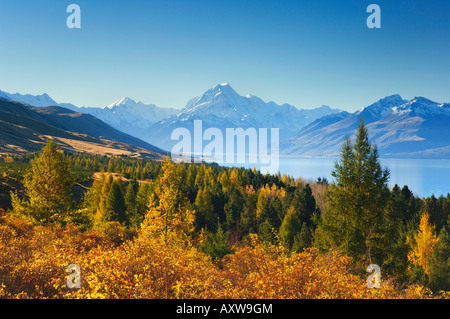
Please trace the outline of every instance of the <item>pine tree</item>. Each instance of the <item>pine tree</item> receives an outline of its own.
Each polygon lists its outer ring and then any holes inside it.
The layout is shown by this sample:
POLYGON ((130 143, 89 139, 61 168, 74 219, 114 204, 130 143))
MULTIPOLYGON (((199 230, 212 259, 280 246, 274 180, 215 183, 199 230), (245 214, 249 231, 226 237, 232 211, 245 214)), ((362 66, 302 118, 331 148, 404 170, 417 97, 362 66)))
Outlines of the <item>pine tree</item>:
POLYGON ((259 237, 263 242, 274 243, 276 242, 277 236, 276 232, 274 228, 270 222, 267 218, 266 219, 262 221, 259 225, 258 233, 259 237))
POLYGON ((301 229, 300 233, 295 236, 294 241, 292 248, 292 251, 297 252, 301 252, 306 248, 311 247, 312 243, 312 235, 310 230, 306 223, 302 223, 301 229))
POLYGON ((265 195, 264 196, 264 192, 260 191, 258 195, 256 209, 256 220, 258 225, 262 223, 264 221, 268 214, 268 201, 265 195))
POLYGON ((375 257, 387 247, 380 247, 380 237, 382 237, 382 226, 389 194, 387 184, 389 177, 389 170, 381 168, 377 148, 369 142, 368 133, 362 117, 361 119, 354 145, 348 137, 342 147, 340 159, 335 165, 332 175, 335 179, 335 184, 331 185, 326 195, 326 209, 322 214, 320 228, 317 233, 317 243, 323 248, 327 249, 333 246, 338 247, 341 251, 357 260, 365 259, 368 263, 383 263, 375 257))
POLYGON ((441 291, 439 290, 450 291, 450 237, 446 227, 443 227, 439 234, 438 241, 434 248, 432 253, 428 261, 429 275, 429 284, 430 288, 434 291, 441 291))
POLYGON ((213 261, 217 262, 217 260, 221 259, 226 255, 231 253, 232 251, 227 241, 227 237, 220 224, 219 224, 216 232, 214 233, 209 232, 206 241, 199 249, 205 253, 212 257, 213 261))
POLYGON ((240 227, 244 234, 254 233, 257 231, 256 212, 256 208, 257 198, 256 194, 248 194, 245 198, 244 204, 240 219, 241 223, 240 222, 240 227))
POLYGON ((279 230, 279 237, 281 242, 286 248, 290 250, 294 244, 296 236, 300 233, 301 229, 301 223, 298 214, 293 206, 290 206, 287 210, 286 214, 279 230))
POLYGON ((229 195, 228 200, 224 207, 224 209, 226 216, 226 223, 228 231, 233 231, 238 230, 239 220, 241 213, 243 209, 244 201, 243 197, 241 193, 235 186, 231 186, 229 190, 229 195))
POLYGON ((135 185, 138 184, 134 181, 131 181, 128 185, 125 192, 125 199, 124 197, 126 208, 126 213, 129 217, 130 219, 136 212, 136 190, 137 186, 135 185))
POLYGON ((126 208, 125 201, 121 184, 123 184, 120 179, 112 182, 109 193, 106 199, 106 210, 105 221, 117 221, 121 223, 126 223, 127 221, 126 208))
POLYGON ((269 219, 274 228, 278 229, 281 225, 282 221, 279 217, 279 213, 283 210, 281 201, 276 195, 271 201, 270 199, 268 210, 269 215, 267 216, 269 219))
POLYGON ((62 221, 74 203, 73 196, 71 191, 74 181, 68 161, 53 140, 48 140, 41 152, 31 161, 31 168, 25 173, 23 183, 28 197, 27 201, 19 199, 16 193, 11 193, 12 203, 14 211, 20 215, 31 220, 34 224, 44 224, 51 222, 62 221))
POLYGON ((210 229, 215 229, 215 224, 217 220, 217 216, 215 215, 214 206, 213 207, 211 196, 208 190, 204 190, 200 189, 197 194, 195 201, 196 212, 196 225, 198 230, 206 226, 210 229))

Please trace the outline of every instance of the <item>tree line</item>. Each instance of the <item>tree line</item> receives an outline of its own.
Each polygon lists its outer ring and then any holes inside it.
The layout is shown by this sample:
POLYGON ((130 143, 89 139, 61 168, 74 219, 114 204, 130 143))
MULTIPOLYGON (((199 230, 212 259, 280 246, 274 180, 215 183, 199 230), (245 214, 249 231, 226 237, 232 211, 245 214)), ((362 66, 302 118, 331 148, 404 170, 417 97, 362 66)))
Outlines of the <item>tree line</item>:
MULTIPOLYGON (((157 232, 168 238, 174 233, 189 241, 195 242, 197 249, 207 254, 219 265, 222 259, 256 235, 261 242, 274 245, 281 244, 291 255, 313 247, 323 253, 336 250, 352 258, 357 273, 362 275, 369 264, 375 263, 381 267, 384 275, 392 277, 400 283, 418 283, 429 286, 433 291, 450 290, 450 242, 448 234, 450 223, 450 196, 418 198, 407 186, 388 188, 389 170, 381 166, 376 146, 370 143, 365 125, 361 120, 354 143, 348 138, 343 145, 340 156, 333 170, 334 183, 329 184, 327 180, 307 181, 289 176, 263 174, 255 169, 227 168, 212 164, 173 163, 168 157, 162 162, 127 158, 63 153, 51 140, 35 158, 14 159, 14 163, 30 162, 22 181, 26 196, 21 196, 16 192, 11 193, 12 208, 10 214, 24 218, 37 225, 53 224, 74 224, 84 231, 109 228, 110 235, 120 242, 132 237, 143 227, 150 232, 157 232), (86 190, 78 200, 73 199, 74 183, 85 184, 86 190), (97 172, 95 181, 90 178, 97 172)), ((0 163, 11 167, 11 160, 0 163)))

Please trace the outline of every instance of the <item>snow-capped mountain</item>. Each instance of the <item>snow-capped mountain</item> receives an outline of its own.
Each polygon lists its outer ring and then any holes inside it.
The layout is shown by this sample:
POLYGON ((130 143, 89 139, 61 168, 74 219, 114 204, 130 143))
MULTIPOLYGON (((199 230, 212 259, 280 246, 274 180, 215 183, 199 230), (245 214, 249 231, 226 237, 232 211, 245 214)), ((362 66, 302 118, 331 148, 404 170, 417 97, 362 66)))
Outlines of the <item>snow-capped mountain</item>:
POLYGON ((96 107, 79 107, 69 103, 58 103, 45 93, 41 95, 19 94, 20 93, 11 94, 0 90, 0 97, 9 100, 26 103, 30 105, 39 107, 54 106, 60 106, 76 112, 88 113, 100 119, 115 128, 134 136, 139 136, 147 133, 148 128, 154 123, 169 116, 170 115, 179 111, 172 108, 160 108, 153 104, 147 105, 141 102, 137 102, 127 97, 122 98, 111 104, 102 108, 96 107))
POLYGON ((79 108, 79 111, 88 113, 102 120, 112 126, 124 132, 138 137, 146 134, 148 129, 152 124, 165 118, 174 113, 180 111, 172 108, 160 108, 153 104, 148 105, 141 102, 137 102, 128 97, 124 97, 107 106, 100 108, 89 108, 85 107, 79 108))
POLYGON ((0 97, 2 97, 6 99, 14 101, 27 103, 27 104, 39 107, 57 105, 57 104, 49 95, 45 93, 40 95, 35 95, 25 94, 25 95, 18 93, 11 94, 0 90, 0 97))
POLYGON ((381 155, 388 157, 450 158, 450 112, 450 103, 438 103, 422 97, 417 97, 409 101, 403 99, 398 95, 393 95, 380 100, 352 114, 345 112, 324 117, 315 121, 302 129, 292 138, 281 145, 281 152, 285 154, 307 156, 338 156, 341 146, 346 136, 354 137, 360 118, 364 118, 372 142, 376 144, 381 155))
POLYGON ((407 101, 399 95, 388 96, 353 113, 342 111, 325 106, 314 109, 300 109, 288 104, 279 105, 273 102, 266 102, 255 96, 248 94, 244 96, 240 95, 228 83, 222 83, 208 90, 203 94, 188 101, 184 109, 160 108, 152 104, 148 105, 125 97, 103 108, 89 107, 78 107, 70 103, 58 103, 47 94, 35 95, 15 93, 11 94, 0 90, 0 99, 22 102, 38 107, 51 106, 60 106, 78 112, 88 113, 100 119, 115 128, 169 151, 176 142, 170 139, 174 129, 184 127, 193 132, 194 120, 202 120, 203 130, 211 127, 220 128, 224 133, 226 128, 280 128, 280 150, 282 154, 306 156, 337 156, 346 136, 353 137, 361 117, 365 119, 371 140, 376 143, 382 156, 430 158, 450 158, 450 104, 435 102, 421 96, 407 101))
POLYGON ((288 104, 279 105, 273 102, 265 102, 261 99, 255 96, 248 94, 244 96, 239 95, 228 83, 222 83, 208 90, 202 96, 191 99, 180 112, 158 122, 152 125, 147 135, 140 137, 147 141, 151 141, 163 149, 170 150, 177 141, 171 141, 171 134, 174 129, 180 127, 188 128, 192 133, 194 120, 202 120, 203 129, 211 127, 220 128, 224 133, 226 128, 247 128, 251 127, 258 128, 279 128, 280 139, 289 138, 302 127, 310 123, 316 119, 325 115, 340 112, 327 106, 316 109, 308 110, 300 109, 288 104))

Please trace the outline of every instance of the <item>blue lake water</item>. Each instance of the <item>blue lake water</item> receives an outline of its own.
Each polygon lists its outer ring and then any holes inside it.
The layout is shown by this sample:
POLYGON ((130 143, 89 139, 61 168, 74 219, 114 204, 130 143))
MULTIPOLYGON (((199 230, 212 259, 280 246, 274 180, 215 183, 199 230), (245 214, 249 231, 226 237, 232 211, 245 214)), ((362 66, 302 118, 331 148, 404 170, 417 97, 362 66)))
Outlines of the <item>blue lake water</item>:
MULTIPOLYGON (((380 159, 382 165, 389 168, 390 172, 390 177, 389 186, 391 187, 397 184, 402 187, 406 184, 415 195, 423 197, 427 197, 433 194, 437 197, 441 195, 446 196, 450 191, 450 160, 434 160, 412 159, 380 159)), ((331 175, 336 158, 305 158, 279 157, 279 169, 280 173, 289 175, 295 178, 300 177, 306 180, 310 179, 316 181, 318 177, 325 177, 330 182, 334 181, 331 175)), ((236 166, 241 166, 260 169, 261 166, 257 164, 244 164, 236 166)), ((227 166, 234 166, 230 164, 224 164, 227 166)), ((261 172, 265 173, 262 168, 261 172)))

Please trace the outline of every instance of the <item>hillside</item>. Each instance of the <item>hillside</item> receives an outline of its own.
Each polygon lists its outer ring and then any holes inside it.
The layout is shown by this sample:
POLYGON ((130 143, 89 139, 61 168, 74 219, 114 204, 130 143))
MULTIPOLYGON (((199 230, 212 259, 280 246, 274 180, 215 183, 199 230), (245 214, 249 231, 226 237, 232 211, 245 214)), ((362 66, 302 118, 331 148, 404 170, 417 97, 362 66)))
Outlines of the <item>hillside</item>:
POLYGON ((450 133, 450 103, 437 103, 423 97, 417 97, 408 101, 403 99, 398 95, 393 95, 380 100, 354 113, 344 112, 323 117, 303 128, 292 138, 282 143, 281 152, 285 154, 301 156, 337 156, 346 137, 353 135, 362 117, 367 125, 370 138, 376 144, 381 155, 385 157, 412 158, 450 158, 450 144, 448 140, 450 133))
POLYGON ((57 106, 39 108, 30 106, 24 103, 17 102, 0 99, 0 154, 23 154, 41 149, 44 142, 49 138, 53 138, 64 150, 109 155, 125 155, 133 157, 139 157, 161 159, 164 152, 154 146, 119 131, 90 115, 76 112, 57 106))

